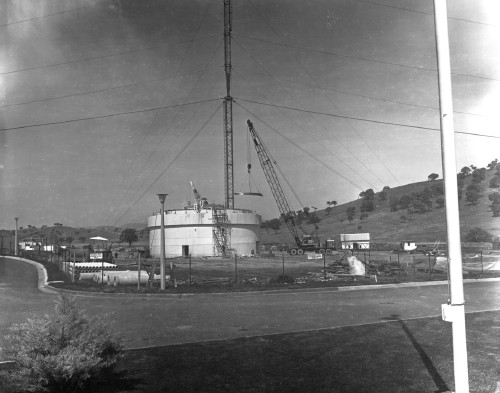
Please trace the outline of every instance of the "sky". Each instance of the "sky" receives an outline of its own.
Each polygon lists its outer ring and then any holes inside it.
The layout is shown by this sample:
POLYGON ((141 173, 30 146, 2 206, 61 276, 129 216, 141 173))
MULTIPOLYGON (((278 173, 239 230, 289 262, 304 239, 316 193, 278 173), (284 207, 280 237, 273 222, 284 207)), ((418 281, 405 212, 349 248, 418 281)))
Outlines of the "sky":
MULTIPOLYGON (((147 217, 161 208, 156 193, 168 193, 165 207, 169 209, 181 208, 193 198, 189 181, 211 202, 224 203, 224 167, 222 99, 225 94, 222 0, 0 0, 0 228, 13 229, 18 216, 20 226, 64 225, 82 227, 146 223, 147 217)), ((232 65, 234 192, 262 192, 263 197, 235 196, 235 207, 255 210, 266 220, 280 215, 247 134, 246 119, 250 119, 285 177, 281 181, 293 210, 309 207, 325 208, 328 201, 348 202, 370 187, 378 192, 385 186, 393 187, 427 179, 430 173, 442 174, 436 54, 432 0, 233 0, 232 65), (253 165, 249 177, 246 164, 253 165)), ((473 164, 481 168, 500 156, 499 105, 500 97, 500 6, 496 0, 449 0, 448 10, 457 169, 473 164)))

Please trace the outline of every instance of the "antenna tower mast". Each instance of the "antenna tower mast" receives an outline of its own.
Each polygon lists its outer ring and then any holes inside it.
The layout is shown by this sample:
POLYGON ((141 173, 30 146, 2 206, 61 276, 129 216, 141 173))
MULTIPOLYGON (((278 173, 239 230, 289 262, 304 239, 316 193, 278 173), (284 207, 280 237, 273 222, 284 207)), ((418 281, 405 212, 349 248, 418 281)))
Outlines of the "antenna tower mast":
POLYGON ((234 180, 233 169, 233 123, 232 106, 233 100, 231 96, 231 35, 232 27, 231 23, 232 13, 232 9, 231 0, 224 0, 224 54, 225 58, 224 65, 226 80, 226 97, 224 97, 223 107, 224 143, 224 150, 225 194, 225 209, 234 209, 234 189, 233 184, 234 180))

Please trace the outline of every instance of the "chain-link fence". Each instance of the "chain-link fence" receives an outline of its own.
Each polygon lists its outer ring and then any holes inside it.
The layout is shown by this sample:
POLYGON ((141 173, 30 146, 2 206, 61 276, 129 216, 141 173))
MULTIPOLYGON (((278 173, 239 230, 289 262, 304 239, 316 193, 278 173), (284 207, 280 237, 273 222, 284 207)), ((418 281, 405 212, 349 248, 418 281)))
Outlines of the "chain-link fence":
MULTIPOLYGON (((191 257, 167 259, 165 269, 167 285, 180 287, 211 286, 215 287, 262 288, 277 286, 338 286, 364 284, 418 282, 436 280, 448 280, 448 261, 445 255, 429 255, 396 251, 364 251, 334 251, 329 254, 312 254, 296 255, 269 253, 251 256, 226 258, 211 257, 195 258, 191 257)), ((140 289, 160 286, 160 261, 156 259, 144 259, 138 252, 134 258, 114 259, 112 263, 97 261, 91 262, 80 260, 69 250, 62 253, 23 251, 20 256, 43 263, 49 272, 49 281, 63 281, 68 284, 99 288, 113 286, 126 286, 140 289)), ((500 251, 489 251, 463 254, 463 268, 464 278, 500 277, 500 251)))

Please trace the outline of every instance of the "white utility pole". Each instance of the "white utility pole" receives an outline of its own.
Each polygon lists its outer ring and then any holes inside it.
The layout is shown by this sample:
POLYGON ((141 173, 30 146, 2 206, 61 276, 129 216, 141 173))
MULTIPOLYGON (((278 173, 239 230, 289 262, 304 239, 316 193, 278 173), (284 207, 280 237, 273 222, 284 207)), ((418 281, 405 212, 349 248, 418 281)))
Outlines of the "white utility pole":
POLYGON ((452 323, 455 393, 469 393, 468 366, 466 340, 465 315, 460 234, 459 210, 457 185, 454 130, 450 62, 446 0, 434 0, 436 45, 438 70, 439 93, 443 173, 445 189, 447 236, 447 245, 449 272, 450 298, 448 304, 442 305, 442 315, 444 320, 452 323))
POLYGON ((159 198, 161 205, 161 226, 160 231, 161 235, 160 244, 161 249, 160 252, 160 276, 161 274, 160 283, 160 288, 162 291, 165 290, 165 243, 164 220, 164 204, 167 194, 157 194, 159 198))
POLYGON ((17 256, 18 254, 18 217, 16 217, 15 220, 16 224, 15 235, 15 246, 14 255, 17 256))

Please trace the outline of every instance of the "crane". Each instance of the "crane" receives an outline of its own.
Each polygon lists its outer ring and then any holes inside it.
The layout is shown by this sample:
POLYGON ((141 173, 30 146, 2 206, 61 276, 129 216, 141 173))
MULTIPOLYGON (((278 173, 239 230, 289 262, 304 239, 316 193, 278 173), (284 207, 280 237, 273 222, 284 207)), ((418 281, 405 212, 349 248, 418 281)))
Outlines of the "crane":
POLYGON ((281 216, 285 224, 292 235, 297 245, 298 249, 293 248, 291 251, 292 255, 296 253, 301 254, 305 251, 316 251, 325 252, 325 249, 321 248, 319 242, 314 239, 312 235, 307 233, 302 227, 295 222, 296 214, 290 207, 283 190, 279 182, 278 177, 274 168, 277 164, 271 157, 267 148, 256 131, 251 121, 247 119, 247 124, 252 137, 259 161, 278 207, 281 216))

